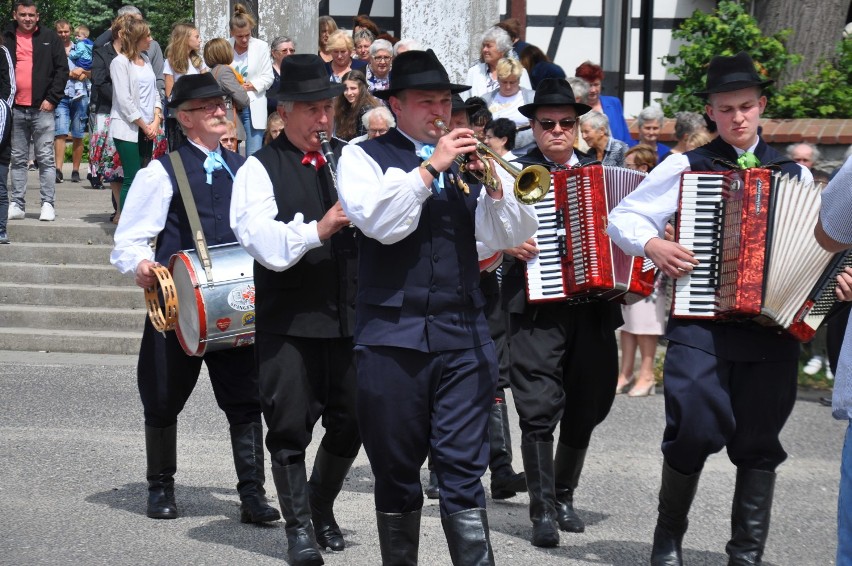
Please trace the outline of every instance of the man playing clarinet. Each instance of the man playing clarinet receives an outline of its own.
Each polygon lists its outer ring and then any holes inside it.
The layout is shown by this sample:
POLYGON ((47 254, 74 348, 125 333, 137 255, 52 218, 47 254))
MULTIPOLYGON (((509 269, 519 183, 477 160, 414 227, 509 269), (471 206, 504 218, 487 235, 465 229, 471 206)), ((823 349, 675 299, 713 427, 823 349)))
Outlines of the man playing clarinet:
MULTIPOLYGON (((277 109, 286 124, 280 136, 249 158, 235 178, 230 222, 240 243, 255 258, 256 312, 256 336, 261 404, 268 429, 266 443, 271 455, 273 476, 285 522, 290 564, 305 566, 325 563, 314 541, 337 552, 346 545, 333 513, 333 503, 361 446, 355 414, 355 378, 352 347, 356 256, 350 223, 337 200, 333 167, 322 152, 322 137, 331 138, 334 117, 333 100, 344 88, 329 81, 321 59, 315 55, 297 54, 283 59, 277 109), (305 451, 311 441, 313 428, 321 416, 326 432, 317 453, 310 481, 306 478, 305 451)), ((342 144, 332 139, 329 143, 328 160, 338 157, 342 144)))
MULTIPOLYGON (((669 342, 664 369, 666 424, 662 446, 664 461, 651 560, 652 565, 682 565, 682 540, 687 529, 689 512, 706 458, 726 446, 729 458, 737 468, 732 514, 732 536, 726 547, 730 566, 760 564, 767 537, 777 466, 787 458, 778 436, 793 408, 796 396, 799 348, 794 338, 752 322, 727 323, 689 319, 671 319, 667 332, 669 342)), ((665 224, 678 207, 681 174, 687 171, 721 171, 761 166, 812 182, 810 172, 773 149, 760 138, 759 120, 767 101, 761 90, 772 82, 759 76, 749 55, 743 52, 733 56, 715 56, 709 64, 705 90, 696 94, 706 98, 705 112, 717 124, 719 137, 703 147, 665 159, 634 192, 625 198, 610 214, 608 233, 626 253, 650 258, 667 275, 677 279, 700 266, 692 250, 664 237, 665 224)))

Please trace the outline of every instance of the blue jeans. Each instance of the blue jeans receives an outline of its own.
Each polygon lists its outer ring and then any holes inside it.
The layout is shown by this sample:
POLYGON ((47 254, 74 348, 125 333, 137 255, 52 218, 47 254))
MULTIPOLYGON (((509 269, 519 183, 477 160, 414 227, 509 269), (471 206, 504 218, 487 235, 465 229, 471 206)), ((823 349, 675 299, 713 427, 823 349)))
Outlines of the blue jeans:
POLYGON ((836 566, 852 566, 852 419, 848 425, 842 452, 840 481, 838 501, 838 528, 837 532, 838 540, 836 566))
POLYGON ((54 203, 56 178, 54 151, 55 121, 53 112, 43 112, 36 108, 21 108, 13 107, 12 116, 11 185, 12 185, 11 200, 24 210, 27 185, 27 166, 30 139, 32 139, 39 168, 39 178, 41 199, 42 203, 54 203))
POLYGON ((54 110, 55 124, 55 136, 65 136, 70 132, 73 139, 83 139, 87 129, 89 100, 86 95, 74 100, 66 96, 62 98, 54 110))
POLYGON ((252 128, 250 107, 245 107, 240 113, 240 117, 246 133, 246 140, 245 153, 246 157, 250 156, 261 148, 263 143, 264 130, 252 128))

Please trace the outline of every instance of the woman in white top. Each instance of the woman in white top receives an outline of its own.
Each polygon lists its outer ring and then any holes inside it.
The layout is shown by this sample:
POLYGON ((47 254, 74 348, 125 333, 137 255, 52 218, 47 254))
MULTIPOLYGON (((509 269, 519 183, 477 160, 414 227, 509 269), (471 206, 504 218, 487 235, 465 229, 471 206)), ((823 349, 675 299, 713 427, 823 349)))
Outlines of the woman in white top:
POLYGON ((274 79, 269 45, 265 42, 251 36, 251 31, 256 25, 255 19, 242 4, 237 3, 234 7, 234 13, 229 22, 231 37, 230 42, 234 50, 234 60, 231 66, 239 73, 243 80, 242 86, 249 95, 250 105, 241 111, 240 117, 246 133, 246 156, 250 156, 262 147, 263 137, 267 119, 267 108, 266 91, 272 84, 274 79))
MULTIPOLYGON (((513 44, 509 35, 506 31, 495 26, 490 28, 484 32, 481 41, 481 61, 468 70, 466 85, 471 85, 471 89, 461 94, 462 98, 466 99, 472 96, 477 96, 481 97, 487 93, 497 89, 499 85, 496 69, 497 62, 503 58, 508 57, 513 48, 513 44)), ((532 89, 526 69, 522 69, 520 77, 520 86, 527 89, 532 89)))
POLYGON ((524 68, 518 60, 503 58, 495 65, 499 88, 486 94, 482 97, 492 115, 492 119, 507 118, 513 121, 518 130, 515 146, 521 148, 534 142, 529 119, 521 114, 518 109, 525 104, 532 103, 535 95, 533 90, 521 87, 520 81, 524 68))
POLYGON ((110 74, 113 84, 113 103, 110 115, 110 135, 113 139, 122 163, 124 176, 119 203, 120 212, 133 180, 141 165, 143 151, 148 158, 157 138, 161 122, 161 102, 153 69, 144 52, 149 48, 152 40, 148 24, 142 20, 130 19, 121 35, 121 51, 110 64, 110 74))
MULTIPOLYGON (((201 44, 200 35, 197 28, 189 23, 176 23, 172 30, 169 43, 166 49, 163 72, 166 99, 170 98, 171 92, 175 82, 186 74, 200 74, 209 70, 201 56, 200 49, 201 44)), ((185 138, 175 118, 170 115, 166 117, 166 130, 170 150, 174 150, 184 143, 185 138)))

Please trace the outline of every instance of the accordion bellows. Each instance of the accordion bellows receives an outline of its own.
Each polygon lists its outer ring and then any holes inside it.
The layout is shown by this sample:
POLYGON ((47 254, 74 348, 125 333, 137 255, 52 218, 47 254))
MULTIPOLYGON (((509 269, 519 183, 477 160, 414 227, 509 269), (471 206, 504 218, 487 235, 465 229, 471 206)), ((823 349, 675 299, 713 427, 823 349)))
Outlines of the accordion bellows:
POLYGON ((787 176, 773 175, 769 170, 756 168, 742 171, 712 172, 687 172, 682 175, 676 235, 677 241, 694 252, 700 263, 695 270, 675 281, 671 316, 678 318, 721 320, 753 319, 759 323, 782 328, 801 341, 811 340, 827 308, 813 309, 816 304, 834 302, 830 282, 838 272, 844 256, 827 252, 820 247, 812 233, 819 217, 822 187, 787 176))

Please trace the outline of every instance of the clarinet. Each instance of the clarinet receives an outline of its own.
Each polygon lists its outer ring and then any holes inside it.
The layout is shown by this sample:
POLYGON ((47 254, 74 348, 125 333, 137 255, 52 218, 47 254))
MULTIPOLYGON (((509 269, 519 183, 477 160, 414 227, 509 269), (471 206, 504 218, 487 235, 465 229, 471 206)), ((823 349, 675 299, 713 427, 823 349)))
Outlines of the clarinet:
POLYGON ((320 142, 323 155, 326 161, 329 166, 329 170, 334 187, 337 188, 336 169, 337 165, 335 156, 326 134, 324 131, 318 131, 317 134, 320 142))
MULTIPOLYGON (((357 254, 357 231, 351 223, 349 226, 344 228, 332 235, 331 240, 332 252, 335 256, 345 258, 354 258, 357 254)), ((317 134, 321 146, 322 152, 327 164, 333 187, 337 192, 336 161, 336 157, 326 134, 324 131, 318 131, 317 134)), ((331 202, 330 196, 326 195, 329 203, 331 202)))

